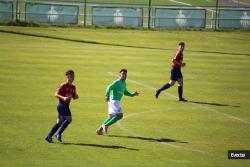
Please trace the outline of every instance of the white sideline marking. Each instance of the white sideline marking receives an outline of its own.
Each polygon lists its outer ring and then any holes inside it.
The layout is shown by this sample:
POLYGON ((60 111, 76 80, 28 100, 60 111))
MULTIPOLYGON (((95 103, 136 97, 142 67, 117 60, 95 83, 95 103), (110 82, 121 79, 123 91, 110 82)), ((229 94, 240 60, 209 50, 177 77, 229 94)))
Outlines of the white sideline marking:
POLYGON ((189 6, 193 6, 191 4, 185 3, 180 1, 172 0, 168 0, 168 1, 181 4, 189 6))
MULTIPOLYGON (((185 3, 180 1, 172 0, 167 0, 175 3, 177 3, 182 4, 188 6, 192 6, 192 4, 185 3)), ((213 12, 213 10, 209 9, 206 10, 213 12)), ((201 9, 203 7, 197 7, 195 8, 201 9)))
MULTIPOLYGON (((226 113, 221 112, 215 109, 210 108, 205 106, 200 105, 200 104, 193 103, 189 103, 187 104, 191 104, 197 108, 202 108, 206 110, 204 111, 212 112, 217 114, 222 115, 228 118, 242 122, 246 124, 250 124, 250 122, 247 121, 237 117, 231 115, 226 113)), ((135 80, 128 79, 126 80, 130 82, 144 87, 155 91, 158 88, 155 88, 151 86, 135 81, 135 80)), ((171 94, 170 93, 162 92, 162 94, 166 94, 164 95, 177 99, 178 97, 171 94)), ((109 75, 114 76, 119 76, 117 75, 116 74, 112 72, 108 72, 109 75)))

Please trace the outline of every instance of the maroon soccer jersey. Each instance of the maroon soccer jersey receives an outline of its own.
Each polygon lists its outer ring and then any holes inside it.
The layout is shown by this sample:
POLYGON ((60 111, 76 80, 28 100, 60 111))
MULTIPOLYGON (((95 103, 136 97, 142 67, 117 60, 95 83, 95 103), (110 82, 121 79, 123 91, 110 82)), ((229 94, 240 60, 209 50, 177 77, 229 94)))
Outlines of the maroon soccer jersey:
MULTIPOLYGON (((182 62, 183 60, 183 53, 178 51, 173 55, 173 60, 175 60, 179 62, 182 62)), ((176 69, 181 69, 181 65, 180 65, 173 63, 172 62, 172 67, 176 69)))
MULTIPOLYGON (((57 92, 58 94, 65 97, 75 97, 76 87, 72 84, 67 83, 63 83, 58 87, 57 92)), ((70 100, 65 102, 66 101, 64 101, 60 99, 59 100, 59 101, 69 106, 70 102, 70 100)))

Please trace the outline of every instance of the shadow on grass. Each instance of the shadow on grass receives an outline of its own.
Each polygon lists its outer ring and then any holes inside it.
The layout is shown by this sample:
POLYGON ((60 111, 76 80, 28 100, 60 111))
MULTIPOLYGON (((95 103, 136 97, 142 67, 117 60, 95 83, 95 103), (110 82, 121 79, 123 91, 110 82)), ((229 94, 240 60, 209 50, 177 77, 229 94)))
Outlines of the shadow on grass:
POLYGON ((62 143, 60 144, 67 145, 81 146, 94 147, 101 148, 116 149, 124 149, 128 150, 139 151, 139 149, 124 147, 125 146, 110 145, 105 145, 93 144, 79 143, 62 143))
POLYGON ((237 107, 241 107, 238 105, 231 105, 218 103, 214 103, 204 102, 196 101, 188 100, 189 103, 202 104, 204 104, 216 106, 224 106, 237 107))
MULTIPOLYGON (((8 33, 13 34, 22 35, 34 37, 43 38, 53 39, 66 41, 73 42, 83 43, 99 45, 115 46, 120 47, 125 47, 134 48, 143 49, 160 50, 171 50, 175 51, 177 49, 172 49, 160 48, 152 47, 138 46, 128 45, 120 44, 108 43, 93 41, 77 39, 72 39, 60 37, 52 36, 48 35, 36 34, 27 33, 23 32, 19 32, 6 30, 0 30, 0 32, 4 33, 8 33)), ((193 52, 201 53, 218 54, 235 55, 250 56, 250 53, 235 53, 227 52, 217 51, 213 51, 195 50, 187 50, 186 48, 186 51, 193 52)))
POLYGON ((127 136, 113 135, 109 135, 109 137, 113 137, 124 138, 135 139, 148 141, 155 142, 163 142, 167 143, 171 142, 182 143, 189 143, 187 142, 186 142, 178 140, 165 138, 161 138, 159 139, 147 137, 133 136, 127 136))

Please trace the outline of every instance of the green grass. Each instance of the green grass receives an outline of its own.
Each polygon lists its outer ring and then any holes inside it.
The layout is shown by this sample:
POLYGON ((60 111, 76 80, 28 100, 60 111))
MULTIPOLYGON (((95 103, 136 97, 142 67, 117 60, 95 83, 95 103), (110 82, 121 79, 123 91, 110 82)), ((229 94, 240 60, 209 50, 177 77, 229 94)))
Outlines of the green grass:
MULTIPOLYGON (((175 167, 188 166, 231 166, 244 167, 250 165, 250 160, 227 160, 227 151, 231 149, 243 149, 250 150, 250 111, 249 107, 250 91, 250 55, 249 46, 250 42, 249 31, 210 32, 206 31, 172 31, 163 30, 159 31, 137 30, 102 29, 42 27, 14 27, 0 26, 0 102, 1 110, 0 129, 1 133, 0 144, 0 166, 12 167, 43 166, 86 166, 90 167, 95 166, 111 167, 116 166, 142 167, 149 166, 170 166, 175 167), (76 73, 75 83, 80 99, 71 103, 71 108, 73 115, 73 122, 64 133, 63 138, 64 143, 47 144, 43 139, 46 135, 55 121, 57 113, 56 108, 57 100, 53 95, 58 85, 65 80, 64 73, 67 68, 73 68, 76 73), (121 126, 113 125, 110 129, 111 136, 95 136, 95 130, 105 118, 107 113, 107 105, 104 101, 104 94, 107 85, 117 78, 109 73, 115 74, 123 67, 129 68, 127 86, 128 90, 141 92, 140 96, 132 98, 124 97, 121 104, 124 112, 124 119, 120 121, 121 126), (162 93, 157 101, 154 97, 154 89, 168 81, 171 57, 175 50, 180 39, 186 41, 185 60, 187 65, 183 70, 185 88, 184 93, 185 97, 197 103, 180 103, 173 98, 162 93)), ((177 85, 165 92, 177 96, 177 85)))

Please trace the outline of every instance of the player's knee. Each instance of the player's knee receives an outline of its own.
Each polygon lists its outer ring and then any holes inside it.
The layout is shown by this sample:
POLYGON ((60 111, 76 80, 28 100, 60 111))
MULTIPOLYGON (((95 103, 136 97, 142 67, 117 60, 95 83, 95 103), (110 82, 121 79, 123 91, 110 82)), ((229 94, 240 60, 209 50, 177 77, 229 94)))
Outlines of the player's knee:
POLYGON ((120 115, 117 115, 119 120, 123 118, 123 114, 118 114, 120 115))
POLYGON ((123 114, 121 114, 120 117, 121 120, 123 118, 123 114))
POLYGON ((58 119, 57 122, 58 125, 60 125, 66 120, 62 119, 58 119))
POLYGON ((171 81, 169 82, 170 86, 173 86, 175 83, 175 81, 171 81))
POLYGON ((69 124, 72 123, 72 119, 71 118, 67 118, 69 119, 66 119, 69 124))

